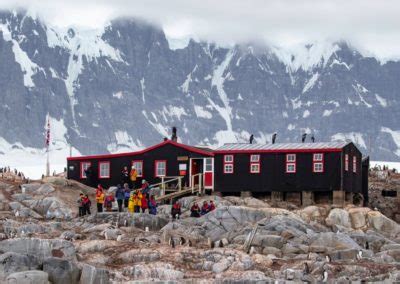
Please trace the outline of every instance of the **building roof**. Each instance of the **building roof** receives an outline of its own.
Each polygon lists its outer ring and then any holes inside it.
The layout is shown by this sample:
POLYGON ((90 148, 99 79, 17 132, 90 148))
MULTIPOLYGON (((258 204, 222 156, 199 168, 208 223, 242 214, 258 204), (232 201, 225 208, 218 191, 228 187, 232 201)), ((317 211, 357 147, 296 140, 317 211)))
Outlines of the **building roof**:
POLYGON ((309 152, 321 151, 325 152, 332 151, 339 151, 352 142, 320 142, 318 143, 286 143, 264 144, 236 143, 228 143, 216 149, 214 153, 235 152, 286 152, 290 151, 297 152, 309 152))
POLYGON ((165 145, 170 144, 175 146, 186 150, 192 152, 202 155, 207 156, 213 156, 213 153, 205 150, 190 146, 183 144, 171 140, 167 140, 160 143, 144 149, 139 151, 122 153, 113 154, 93 155, 88 156, 68 157, 66 161, 80 160, 101 159, 105 159, 119 157, 130 156, 139 155, 153 150, 161 147, 165 145))

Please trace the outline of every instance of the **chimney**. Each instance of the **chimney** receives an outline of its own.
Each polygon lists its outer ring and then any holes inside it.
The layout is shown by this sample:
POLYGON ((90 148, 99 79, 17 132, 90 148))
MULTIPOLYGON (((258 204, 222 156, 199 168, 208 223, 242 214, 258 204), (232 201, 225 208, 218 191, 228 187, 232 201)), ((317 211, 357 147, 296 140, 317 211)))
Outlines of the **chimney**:
POLYGON ((174 127, 172 127, 172 133, 171 140, 175 142, 177 142, 178 139, 177 134, 177 129, 174 125, 174 127))
POLYGON ((272 144, 275 144, 276 139, 277 135, 277 133, 274 133, 272 136, 272 144))
POLYGON ((168 140, 167 136, 166 138, 165 136, 163 139, 164 142, 168 140))
POLYGON ((254 136, 252 133, 249 140, 250 145, 251 143, 252 145, 254 140, 254 136))
POLYGON ((312 144, 313 142, 314 144, 315 140, 314 133, 311 137, 312 144))
POLYGON ((301 138, 302 143, 304 143, 306 139, 307 135, 305 132, 302 136, 302 140, 301 138))

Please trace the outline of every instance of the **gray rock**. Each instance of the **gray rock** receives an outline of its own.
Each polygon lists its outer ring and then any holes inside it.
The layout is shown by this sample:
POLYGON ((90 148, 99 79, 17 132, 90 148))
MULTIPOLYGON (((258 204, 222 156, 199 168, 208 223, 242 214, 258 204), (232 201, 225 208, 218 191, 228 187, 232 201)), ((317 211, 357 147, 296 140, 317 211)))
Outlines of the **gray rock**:
POLYGON ((37 257, 33 255, 27 254, 22 254, 14 252, 6 252, 0 256, 0 279, 5 280, 6 277, 11 274, 17 272, 40 269, 41 263, 37 257))
POLYGON ((223 272, 229 268, 231 264, 231 262, 226 259, 222 259, 222 260, 216 263, 212 266, 212 271, 217 274, 223 272))
POLYGON ((32 271, 15 272, 17 273, 10 274, 7 278, 5 283, 8 284, 49 284, 48 278, 48 274, 46 272, 34 270, 30 270, 32 271))
POLYGON ((52 257, 44 260, 43 265, 43 271, 47 273, 50 281, 54 284, 75 284, 79 283, 80 275, 80 270, 77 265, 73 262, 69 260, 57 258, 56 257, 52 257))
POLYGON ((82 271, 80 281, 81 284, 107 284, 111 283, 109 277, 109 273, 106 269, 98 268, 95 267, 87 264, 83 264, 82 271))
POLYGON ((42 262, 45 258, 52 257, 59 257, 71 260, 76 260, 76 254, 74 245, 70 242, 65 240, 60 240, 56 239, 52 240, 47 239, 25 238, 19 238, 15 239, 10 239, 4 240, 0 242, 0 251, 5 252, 10 252, 25 253, 37 256, 42 262))

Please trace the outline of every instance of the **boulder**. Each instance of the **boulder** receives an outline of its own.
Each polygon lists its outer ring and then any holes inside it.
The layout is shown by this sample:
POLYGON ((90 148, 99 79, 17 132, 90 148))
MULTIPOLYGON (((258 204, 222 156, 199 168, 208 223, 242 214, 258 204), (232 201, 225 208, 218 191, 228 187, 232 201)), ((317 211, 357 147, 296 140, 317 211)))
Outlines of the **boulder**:
POLYGON ((99 268, 86 264, 84 264, 82 268, 82 272, 80 280, 80 283, 85 284, 110 284, 109 273, 106 269, 99 268))
POLYGON ((21 187, 22 193, 33 193, 43 185, 39 183, 30 183, 28 184, 22 184, 21 187))
POLYGON ((274 247, 280 249, 282 248, 285 242, 285 241, 281 236, 273 235, 256 234, 253 240, 252 245, 254 245, 264 247, 274 247))
MULTIPOLYGON (((358 250, 362 248, 351 238, 346 234, 342 233, 324 232, 316 235, 310 239, 310 248, 311 249, 311 247, 327 247, 332 248, 336 250, 347 249, 356 249, 358 250)), ((310 250, 311 251, 315 252, 314 250, 310 250)))
POLYGON ((54 187, 51 185, 47 183, 42 185, 37 189, 37 190, 33 192, 34 194, 44 196, 49 194, 55 191, 54 187))
POLYGON ((369 224, 370 224, 370 227, 384 234, 389 235, 396 235, 400 233, 400 225, 399 225, 394 221, 390 219, 381 213, 377 211, 369 211, 367 215, 369 224))
POLYGON ((363 208, 351 208, 349 209, 349 213, 351 221, 352 227, 355 229, 363 229, 367 227, 368 226, 367 219, 367 215, 370 210, 371 212, 371 209, 362 207, 363 208))
POLYGON ((17 272, 40 269, 41 263, 38 258, 33 255, 27 254, 22 254, 14 252, 6 252, 0 256, 0 280, 5 280, 6 277, 11 274, 17 272))
POLYGON ((347 228, 352 228, 349 214, 346 210, 338 208, 335 208, 330 211, 328 216, 325 220, 325 221, 328 226, 332 226, 336 225, 341 226, 347 228))
POLYGON ((58 257, 67 259, 72 260, 76 260, 76 253, 74 245, 70 242, 65 240, 53 239, 22 238, 17 238, 15 239, 10 239, 4 240, 0 242, 0 251, 5 252, 14 252, 24 254, 29 254, 34 255, 39 258, 40 261, 42 261, 46 258, 51 257, 58 257))
POLYGON ((120 244, 116 241, 112 240, 91 240, 89 241, 84 241, 78 244, 76 250, 81 254, 93 253, 102 252, 107 249, 109 248, 118 246, 120 244))
POLYGON ((120 254, 119 257, 124 263, 149 262, 153 262, 157 261, 161 258, 161 254, 157 251, 152 249, 134 249, 130 250, 120 254))
POLYGON ((48 273, 51 283, 56 284, 75 284, 79 283, 80 275, 80 270, 74 262, 64 259, 53 257, 44 260, 43 265, 43 271, 48 273))
POLYGON ((31 270, 29 271, 17 272, 9 275, 7 278, 5 283, 10 284, 49 284, 48 278, 48 274, 46 272, 35 270, 31 270))
POLYGON ((221 273, 228 269, 232 263, 227 259, 225 258, 223 259, 222 259, 218 262, 213 265, 212 267, 212 271, 217 274, 220 273, 221 273))

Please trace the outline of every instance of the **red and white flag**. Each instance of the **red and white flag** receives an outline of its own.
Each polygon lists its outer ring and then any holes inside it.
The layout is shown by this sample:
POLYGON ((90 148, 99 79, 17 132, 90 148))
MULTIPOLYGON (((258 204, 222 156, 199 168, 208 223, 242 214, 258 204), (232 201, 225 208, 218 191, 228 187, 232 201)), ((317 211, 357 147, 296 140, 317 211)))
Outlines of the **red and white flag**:
POLYGON ((50 143, 50 120, 48 117, 48 120, 46 132, 46 139, 45 144, 47 148, 49 147, 50 143))

